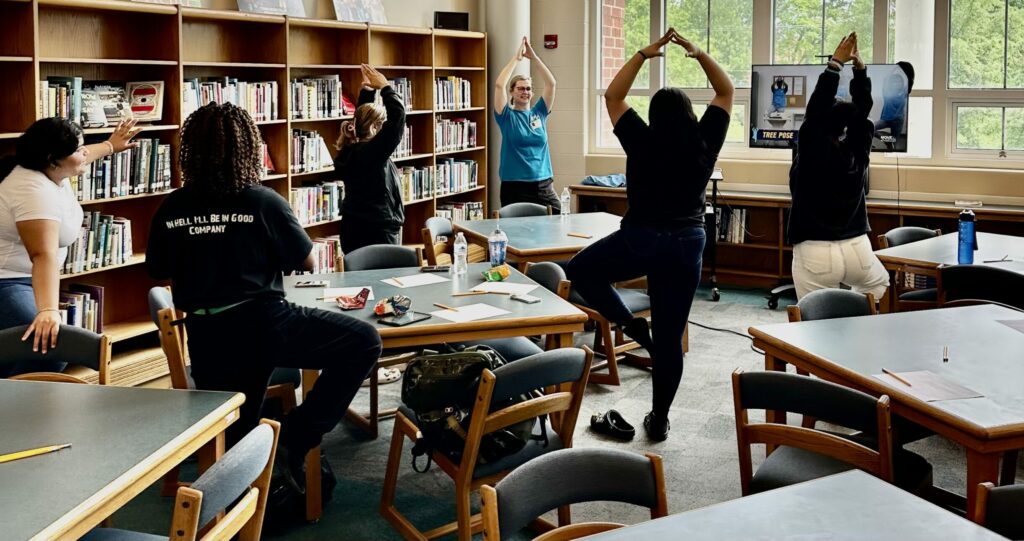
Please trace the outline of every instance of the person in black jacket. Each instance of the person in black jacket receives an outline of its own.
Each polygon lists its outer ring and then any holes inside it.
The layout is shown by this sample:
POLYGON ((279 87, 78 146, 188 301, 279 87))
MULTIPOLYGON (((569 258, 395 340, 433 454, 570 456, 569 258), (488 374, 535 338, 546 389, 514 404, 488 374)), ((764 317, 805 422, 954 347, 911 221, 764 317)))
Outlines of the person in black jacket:
POLYGON ((819 79, 807 105, 805 119, 801 127, 790 173, 792 205, 789 221, 789 237, 794 247, 792 273, 798 299, 813 290, 838 287, 841 283, 850 286, 854 291, 873 294, 879 300, 889 285, 888 273, 874 254, 867 234, 870 230, 866 212, 866 185, 874 127, 868 116, 872 108, 871 83, 857 49, 856 32, 842 40, 819 79), (853 59, 853 78, 850 84, 851 103, 835 100, 843 63, 853 59))
POLYGON ((401 99, 382 74, 368 65, 362 64, 363 81, 354 120, 342 122, 342 132, 335 146, 339 149, 334 165, 345 185, 340 236, 342 250, 347 253, 364 246, 375 244, 401 244, 401 230, 405 218, 398 170, 390 157, 401 142, 405 125, 405 108, 401 99), (383 108, 372 103, 378 89, 383 102, 383 108))

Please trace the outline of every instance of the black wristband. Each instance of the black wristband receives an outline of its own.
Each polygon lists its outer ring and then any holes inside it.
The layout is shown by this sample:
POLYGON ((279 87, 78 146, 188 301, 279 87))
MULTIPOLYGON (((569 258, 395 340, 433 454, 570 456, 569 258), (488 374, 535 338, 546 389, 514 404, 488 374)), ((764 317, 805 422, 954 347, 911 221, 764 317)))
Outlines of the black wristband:
POLYGON ((642 50, 638 50, 636 54, 640 54, 645 60, 650 58, 648 56, 644 54, 642 50))

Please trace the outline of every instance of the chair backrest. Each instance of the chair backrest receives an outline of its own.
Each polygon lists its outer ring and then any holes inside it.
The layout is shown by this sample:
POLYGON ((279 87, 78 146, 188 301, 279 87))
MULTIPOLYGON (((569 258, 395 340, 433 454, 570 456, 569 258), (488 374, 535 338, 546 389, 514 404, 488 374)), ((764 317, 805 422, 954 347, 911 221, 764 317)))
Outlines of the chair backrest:
POLYGON ((148 300, 150 314, 158 328, 161 347, 167 359, 172 388, 177 389, 192 389, 196 387, 188 374, 187 366, 188 362, 185 327, 179 323, 185 315, 178 312, 174 307, 171 291, 166 287, 159 286, 149 289, 148 300))
POLYGON ((279 422, 263 419, 259 425, 237 443, 189 487, 182 487, 178 489, 175 505, 170 539, 193 541, 204 527, 221 512, 227 510, 226 515, 202 536, 201 540, 229 539, 238 534, 241 541, 254 541, 260 538, 261 530, 280 427, 279 422))
POLYGON ((869 293, 863 294, 841 289, 820 289, 809 293, 799 300, 797 304, 786 308, 790 321, 807 321, 873 315, 877 313, 876 303, 873 295, 869 293))
POLYGON ((879 235, 878 240, 881 248, 895 247, 905 244, 939 236, 942 230, 911 226, 893 228, 883 235, 879 235))
POLYGON ((383 244, 362 247, 344 255, 344 271, 355 271, 410 267, 417 267, 422 265, 422 260, 418 249, 406 246, 383 244))
POLYGON ((567 279, 564 269, 556 263, 550 262, 532 262, 527 264, 525 275, 530 279, 552 292, 567 300, 569 299, 570 289, 570 283, 567 279))
POLYGON ((825 455, 848 463, 888 481, 892 481, 891 421, 888 396, 884 395, 877 399, 865 393, 822 380, 783 372, 769 371, 745 373, 738 369, 732 376, 741 478, 742 495, 748 495, 752 469, 750 446, 754 444, 783 445, 795 447, 825 455), (865 437, 876 445, 872 448, 836 435, 814 429, 771 422, 759 423, 749 422, 747 413, 749 409, 782 411, 796 413, 862 432, 865 437))
MULTIPOLYGON (((108 337, 78 327, 61 324, 56 345, 44 354, 40 351, 34 351, 32 338, 22 342, 21 338, 30 325, 24 325, 0 330, 0 365, 19 363, 30 365, 35 362, 63 362, 87 367, 97 371, 99 384, 106 384, 108 380, 111 351, 108 337)), ((30 374, 23 374, 16 379, 25 379, 58 381, 72 381, 46 372, 35 372, 30 374)))
POLYGON ((433 217, 426 220, 425 226, 422 230, 422 238, 424 246, 424 253, 427 263, 432 265, 452 264, 452 255, 448 252, 452 249, 454 242, 454 236, 451 221, 443 217, 433 217))
MULTIPOLYGON (((650 508, 651 519, 666 516, 667 509, 662 462, 660 456, 652 454, 643 455, 618 449, 590 448, 586 449, 564 449, 545 454, 517 468, 493 487, 481 486, 483 524, 486 539, 496 541, 509 538, 541 515, 553 509, 577 503, 603 501, 612 501, 650 508)), ((570 539, 622 526, 610 523, 583 523, 563 526, 549 533, 558 532, 558 539, 570 539), (566 535, 571 531, 575 532, 570 538, 566 535)))
POLYGON ((978 484, 975 513, 973 520, 998 534, 1010 539, 1024 539, 1024 515, 1020 514, 1024 506, 1024 485, 1019 484, 996 487, 990 482, 978 484))
POLYGON ((954 265, 941 267, 937 283, 940 294, 940 306, 955 302, 959 304, 973 304, 978 302, 991 301, 1024 310, 1024 275, 1014 271, 994 266, 982 265, 954 265))
POLYGON ((551 207, 534 203, 522 202, 518 203, 513 203, 502 207, 496 211, 496 218, 509 218, 533 216, 539 216, 550 215, 552 211, 551 207))

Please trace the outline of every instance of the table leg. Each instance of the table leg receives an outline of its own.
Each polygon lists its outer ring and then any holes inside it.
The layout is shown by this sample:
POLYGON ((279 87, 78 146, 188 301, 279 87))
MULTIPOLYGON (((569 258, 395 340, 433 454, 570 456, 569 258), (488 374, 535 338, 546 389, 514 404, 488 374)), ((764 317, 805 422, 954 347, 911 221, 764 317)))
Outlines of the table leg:
POLYGON ((225 434, 222 432, 212 440, 200 448, 197 454, 198 472, 201 474, 211 467, 224 454, 225 448, 225 434))
POLYGON ((967 517, 973 517, 975 512, 977 484, 984 482, 999 483, 999 466, 1001 453, 997 452, 984 453, 973 449, 967 449, 967 517))

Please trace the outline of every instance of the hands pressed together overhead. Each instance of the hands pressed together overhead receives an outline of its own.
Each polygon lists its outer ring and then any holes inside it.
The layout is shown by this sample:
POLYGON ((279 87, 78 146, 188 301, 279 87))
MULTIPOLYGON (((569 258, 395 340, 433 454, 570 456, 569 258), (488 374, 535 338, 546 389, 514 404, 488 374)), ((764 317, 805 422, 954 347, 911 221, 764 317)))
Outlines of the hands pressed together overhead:
POLYGON ((841 65, 853 59, 854 68, 860 70, 866 67, 860 56, 859 51, 856 31, 842 38, 831 58, 836 61, 841 65))
POLYGON ((363 86, 375 89, 379 89, 383 88, 389 84, 387 78, 376 69, 367 64, 361 64, 362 82, 363 86))
POLYGON ((664 56, 664 52, 661 49, 671 42, 676 44, 683 48, 686 52, 686 56, 692 58, 698 58, 702 53, 700 47, 676 32, 674 28, 669 28, 667 32, 659 39, 639 51, 645 59, 657 56, 664 56))
POLYGON ((525 35, 521 41, 520 45, 517 49, 516 56, 517 61, 521 60, 524 58, 531 59, 531 60, 536 58, 536 54, 534 50, 527 37, 525 35))

